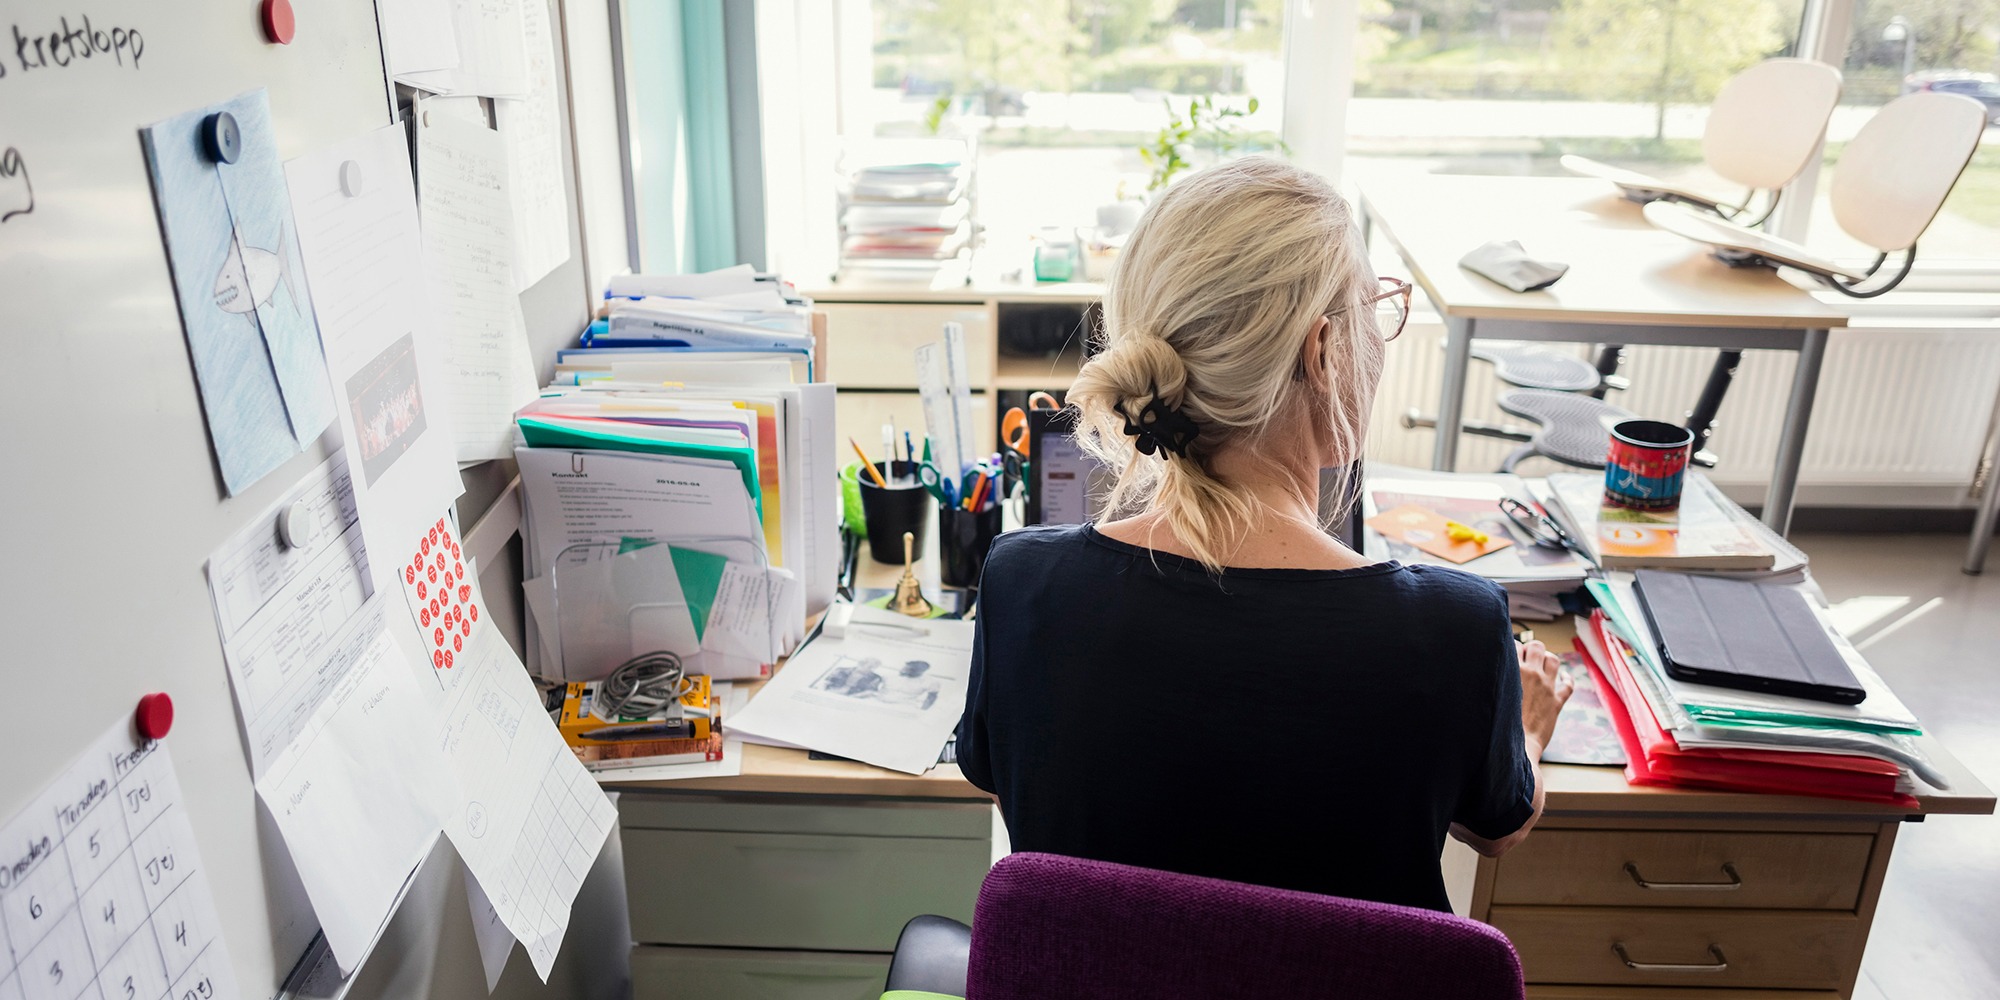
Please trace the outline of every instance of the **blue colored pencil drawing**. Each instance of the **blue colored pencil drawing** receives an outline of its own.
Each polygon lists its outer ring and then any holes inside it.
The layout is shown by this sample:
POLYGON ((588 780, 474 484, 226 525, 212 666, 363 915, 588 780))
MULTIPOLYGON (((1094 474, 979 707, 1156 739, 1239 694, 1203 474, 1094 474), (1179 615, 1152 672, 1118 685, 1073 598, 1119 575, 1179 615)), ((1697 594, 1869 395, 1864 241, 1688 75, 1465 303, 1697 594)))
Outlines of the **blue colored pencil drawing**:
POLYGON ((244 244, 240 232, 234 232, 229 254, 217 279, 214 290, 215 305, 226 312, 250 315, 252 324, 256 322, 254 315, 258 307, 268 303, 281 282, 292 299, 293 311, 297 312, 297 302, 289 260, 282 245, 276 252, 244 244))
POLYGON ((298 453, 330 424, 334 411, 333 398, 298 246, 266 93, 260 89, 220 104, 185 113, 141 130, 184 327, 215 454, 228 494, 236 495, 298 453), (217 111, 228 111, 239 124, 243 147, 234 163, 219 163, 207 156, 199 136, 203 120, 217 111))

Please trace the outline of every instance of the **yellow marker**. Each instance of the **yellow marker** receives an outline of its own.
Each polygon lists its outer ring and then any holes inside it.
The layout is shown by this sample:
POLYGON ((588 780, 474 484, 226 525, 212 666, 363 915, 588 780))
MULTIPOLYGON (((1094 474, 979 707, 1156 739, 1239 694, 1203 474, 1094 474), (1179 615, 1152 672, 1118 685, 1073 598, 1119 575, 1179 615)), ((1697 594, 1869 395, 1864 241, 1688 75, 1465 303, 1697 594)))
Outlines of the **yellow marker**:
POLYGON ((1455 542, 1471 542, 1477 545, 1483 546, 1489 543, 1491 539, 1489 535, 1467 525, 1453 521, 1446 521, 1445 536, 1455 542))

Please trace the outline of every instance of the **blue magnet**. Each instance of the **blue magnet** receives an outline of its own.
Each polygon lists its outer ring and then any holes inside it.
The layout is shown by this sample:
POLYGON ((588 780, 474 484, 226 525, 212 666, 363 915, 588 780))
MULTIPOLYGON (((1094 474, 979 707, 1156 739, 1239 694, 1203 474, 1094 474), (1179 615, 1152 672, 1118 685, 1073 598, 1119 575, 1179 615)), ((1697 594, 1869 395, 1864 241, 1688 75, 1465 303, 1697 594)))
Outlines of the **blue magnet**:
POLYGON ((210 159, 218 163, 233 164, 239 159, 242 149, 242 138, 237 120, 227 110, 209 115, 202 121, 201 134, 203 146, 210 159))

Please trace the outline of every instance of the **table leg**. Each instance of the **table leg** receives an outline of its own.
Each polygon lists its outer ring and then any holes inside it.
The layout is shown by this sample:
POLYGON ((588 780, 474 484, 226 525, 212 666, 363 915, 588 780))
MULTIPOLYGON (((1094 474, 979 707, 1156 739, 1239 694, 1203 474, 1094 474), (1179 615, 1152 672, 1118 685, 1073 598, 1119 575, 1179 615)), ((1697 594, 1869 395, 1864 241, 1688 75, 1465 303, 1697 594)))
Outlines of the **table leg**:
POLYGON ((1797 360, 1785 421, 1778 444, 1773 473, 1762 518, 1766 524, 1781 535, 1787 534, 1793 510, 1799 470, 1828 336, 1825 329, 1806 330, 1797 354, 1797 360))
POLYGON ((1978 509, 1970 541, 1962 569, 1968 576, 1982 573, 1997 521, 2000 521, 2000 449, 1996 449, 1996 443, 2000 441, 2000 394, 1996 394, 1993 414, 1989 421, 1988 433, 1979 454, 1980 463, 1994 462, 1993 466, 1987 466, 1984 487, 1985 491, 1978 509))
POLYGON ((1995 529, 1996 520, 2000 520, 2000 477, 1989 475, 1985 494, 1977 513, 1968 550, 1962 569, 1966 574, 1977 575, 1981 573, 1995 529))
POLYGON ((1457 449, 1462 425, 1463 398, 1475 321, 1469 318, 1459 319, 1447 317, 1445 321, 1447 333, 1433 456, 1433 470, 1455 471, 1457 449))

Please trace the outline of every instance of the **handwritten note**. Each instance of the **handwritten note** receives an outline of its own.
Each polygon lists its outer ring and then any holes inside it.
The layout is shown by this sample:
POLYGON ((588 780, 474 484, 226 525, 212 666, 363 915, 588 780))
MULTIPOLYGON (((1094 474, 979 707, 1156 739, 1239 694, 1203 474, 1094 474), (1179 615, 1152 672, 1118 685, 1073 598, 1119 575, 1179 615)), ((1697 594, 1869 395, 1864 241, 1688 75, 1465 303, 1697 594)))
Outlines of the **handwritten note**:
POLYGON ((0 828, 0 916, 6 948, 0 955, 0 997, 101 997, 128 1000, 230 1000, 239 995, 198 850, 182 806, 181 788, 164 744, 133 737, 128 720, 121 718, 27 807, 0 828))
POLYGON ((511 454, 513 411, 536 397, 537 387, 523 316, 513 283, 511 209, 506 189, 506 153, 498 133, 447 114, 431 113, 420 103, 417 115, 418 184, 425 266, 450 315, 445 356, 451 418, 461 462, 501 458, 511 454))
POLYGON ((426 72, 398 73, 399 81, 436 93, 497 97, 521 97, 528 89, 521 6, 524 0, 452 0, 451 19, 458 63, 452 68, 426 72))
POLYGON ((525 291, 569 258, 569 225, 561 158, 562 142, 558 82, 554 61, 554 39, 546 0, 522 0, 522 17, 527 49, 527 93, 525 99, 495 101, 497 126, 507 153, 509 197, 513 208, 514 241, 514 277, 516 291, 525 291))
POLYGON ((341 971, 350 972, 361 964, 391 916, 411 874, 429 852, 440 832, 441 814, 457 791, 448 772, 431 759, 425 736, 426 706, 407 657, 384 627, 384 595, 378 594, 361 613, 352 616, 336 645, 350 662, 293 740, 274 755, 256 787, 277 825, 341 971))

